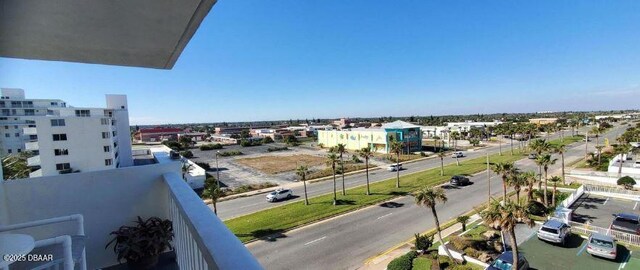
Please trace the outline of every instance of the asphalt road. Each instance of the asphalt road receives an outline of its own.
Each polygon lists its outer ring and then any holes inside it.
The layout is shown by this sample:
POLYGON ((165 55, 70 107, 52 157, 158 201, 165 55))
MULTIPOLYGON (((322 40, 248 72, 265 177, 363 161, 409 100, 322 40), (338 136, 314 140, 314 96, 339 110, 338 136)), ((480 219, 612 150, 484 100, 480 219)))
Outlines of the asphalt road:
MULTIPOLYGON (((396 209, 378 205, 288 232, 276 239, 257 241, 246 245, 266 269, 354 269, 360 267, 366 259, 382 252, 412 237, 414 233, 423 232, 435 226, 432 215, 427 209, 416 206, 413 197, 407 196, 394 199, 397 204, 396 209)), ((473 207, 487 201, 489 183, 485 171, 470 178, 473 184, 465 187, 455 188, 444 186, 447 192, 448 202, 437 206, 440 221, 444 222, 473 209, 473 207)), ((584 156, 584 143, 574 143, 565 154, 566 163, 584 156)), ((502 191, 501 179, 492 174, 491 181, 491 190, 493 195, 500 195, 502 191)), ((533 160, 524 159, 516 163, 521 170, 538 170, 533 160)), ((622 131, 614 130, 606 136, 613 138, 622 131)), ((560 169, 560 161, 549 170, 560 169)))
MULTIPOLYGON (((218 215, 221 219, 226 220, 235 217, 248 214, 279 205, 286 204, 303 199, 303 188, 301 184, 293 188, 293 194, 301 196, 294 199, 272 203, 265 202, 265 194, 260 194, 248 197, 239 198, 218 203, 218 215)), ((440 166, 440 158, 427 159, 427 160, 404 164, 403 169, 400 173, 401 175, 435 168, 440 166)), ((319 182, 307 184, 308 197, 312 197, 333 192, 333 181, 328 180, 319 182)), ((374 171, 370 171, 369 177, 371 183, 385 180, 396 177, 396 172, 387 172, 385 167, 374 171)), ((491 146, 471 152, 467 151, 464 158, 460 158, 461 161, 474 158, 485 156, 487 152, 493 154, 499 152, 499 146, 491 146)), ((347 188, 366 184, 366 178, 364 173, 345 176, 345 185, 347 188)), ((510 145, 507 143, 502 145, 502 152, 509 155, 510 145)), ((455 159, 448 156, 444 159, 445 165, 455 163, 455 159)), ((337 176, 338 186, 341 187, 341 176, 337 176)), ((549 139, 559 138, 559 134, 551 135, 549 139)), ((570 132, 565 131, 565 136, 570 136, 570 132)), ((514 140, 514 150, 517 144, 514 140)))

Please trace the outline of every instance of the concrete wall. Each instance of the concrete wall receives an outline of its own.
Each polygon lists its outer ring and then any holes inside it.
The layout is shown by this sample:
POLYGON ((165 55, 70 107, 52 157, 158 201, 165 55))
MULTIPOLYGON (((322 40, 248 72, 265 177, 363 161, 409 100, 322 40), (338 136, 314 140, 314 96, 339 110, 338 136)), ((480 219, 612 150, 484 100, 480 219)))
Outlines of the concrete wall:
MULTIPOLYGON (((110 239, 109 233, 123 225, 128 225, 139 216, 146 218, 153 216, 168 218, 168 192, 161 175, 168 172, 180 172, 180 161, 99 171, 6 181, 0 185, 0 203, 4 197, 6 204, 0 205, 0 218, 4 209, 7 218, 1 218, 11 224, 73 214, 83 214, 85 221, 86 243, 88 267, 92 269, 109 266, 117 263, 115 255, 112 250, 103 248, 110 239)), ((62 230, 55 228, 43 228, 27 232, 39 239, 47 234, 73 231, 68 224, 62 230)))

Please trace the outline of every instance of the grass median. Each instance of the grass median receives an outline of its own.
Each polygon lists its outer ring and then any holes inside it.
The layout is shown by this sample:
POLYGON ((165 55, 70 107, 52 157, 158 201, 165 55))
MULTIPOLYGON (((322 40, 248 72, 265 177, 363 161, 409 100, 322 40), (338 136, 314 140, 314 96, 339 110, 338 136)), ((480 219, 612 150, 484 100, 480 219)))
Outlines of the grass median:
MULTIPOLYGON (((365 195, 366 187, 362 186, 348 189, 346 196, 342 196, 338 189, 338 205, 332 205, 334 195, 331 193, 315 197, 309 198, 310 205, 306 205, 302 202, 295 202, 246 215, 225 221, 225 223, 230 229, 241 241, 246 242, 269 235, 277 235, 293 228, 318 221, 326 218, 348 212, 396 197, 405 195, 427 185, 436 185, 448 181, 452 175, 469 175, 486 170, 486 157, 481 157, 460 162, 460 167, 455 164, 445 165, 445 175, 440 177, 440 167, 410 174, 400 175, 400 188, 395 187, 396 178, 392 178, 371 184, 371 195, 365 195)), ((515 161, 523 158, 522 153, 516 152, 513 156, 509 154, 500 155, 496 154, 490 156, 490 161, 494 163, 515 161)))

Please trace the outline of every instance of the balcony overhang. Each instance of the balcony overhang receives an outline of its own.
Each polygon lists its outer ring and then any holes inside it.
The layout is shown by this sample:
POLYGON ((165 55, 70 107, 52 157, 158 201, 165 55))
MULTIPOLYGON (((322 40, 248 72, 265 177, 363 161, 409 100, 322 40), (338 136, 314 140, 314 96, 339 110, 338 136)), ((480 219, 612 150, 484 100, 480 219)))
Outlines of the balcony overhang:
POLYGON ((171 69, 203 20, 217 0, 112 0, 108 1, 98 0, 0 0, 0 56, 4 57, 89 63, 167 69, 171 69))

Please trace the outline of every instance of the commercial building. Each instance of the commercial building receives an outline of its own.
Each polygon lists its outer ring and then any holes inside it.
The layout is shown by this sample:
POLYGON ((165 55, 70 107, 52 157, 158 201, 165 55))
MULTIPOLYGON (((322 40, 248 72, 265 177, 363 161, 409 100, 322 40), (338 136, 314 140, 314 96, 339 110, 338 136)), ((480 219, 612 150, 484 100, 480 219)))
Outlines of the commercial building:
POLYGON ((138 130, 134 133, 134 138, 136 142, 159 142, 170 139, 177 139, 178 135, 184 131, 180 128, 160 127, 155 127, 153 128, 142 128, 138 130))
POLYGON ((45 115, 33 117, 30 127, 24 128, 23 133, 31 139, 25 145, 25 149, 34 152, 34 156, 27 159, 27 165, 33 168, 30 177, 46 176, 66 173, 86 171, 94 171, 133 166, 131 147, 127 99, 125 95, 106 95, 106 108, 49 107, 45 115))
POLYGON ((533 119, 529 119, 529 122, 537 125, 552 124, 556 123, 558 120, 558 118, 531 118, 533 119))
POLYGON ((414 152, 422 150, 422 134, 419 126, 402 121, 396 121, 390 123, 384 124, 379 128, 362 128, 339 130, 318 130, 318 144, 322 144, 325 147, 332 147, 340 144, 344 144, 348 150, 358 150, 364 148, 369 148, 380 153, 390 153, 390 146, 392 141, 398 141, 403 143, 405 147, 405 152, 414 152))

